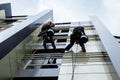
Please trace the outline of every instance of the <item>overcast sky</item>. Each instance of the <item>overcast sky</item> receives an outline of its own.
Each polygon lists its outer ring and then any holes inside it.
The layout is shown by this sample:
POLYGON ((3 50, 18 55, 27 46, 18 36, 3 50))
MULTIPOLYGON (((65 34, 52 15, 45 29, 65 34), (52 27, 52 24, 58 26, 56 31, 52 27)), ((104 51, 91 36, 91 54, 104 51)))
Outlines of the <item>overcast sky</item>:
POLYGON ((120 22, 120 0, 0 0, 0 3, 7 2, 11 2, 12 7, 12 11, 13 15, 33 15, 38 13, 46 9, 53 9, 54 15, 54 22, 72 21, 81 21, 90 20, 89 16, 93 15, 97 15, 99 18, 108 29, 113 35, 117 35, 120 36, 120 26, 119 28, 120 22))

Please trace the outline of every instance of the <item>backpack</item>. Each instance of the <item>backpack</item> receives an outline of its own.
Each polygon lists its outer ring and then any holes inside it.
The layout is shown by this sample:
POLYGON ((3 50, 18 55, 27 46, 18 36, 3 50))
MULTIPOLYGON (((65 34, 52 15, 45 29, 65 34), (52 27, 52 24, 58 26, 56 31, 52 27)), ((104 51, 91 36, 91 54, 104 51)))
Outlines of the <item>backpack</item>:
POLYGON ((87 35, 83 35, 80 37, 80 41, 83 43, 89 42, 87 41, 89 40, 87 35))
POLYGON ((52 29, 48 29, 47 34, 47 36, 53 36, 54 34, 54 30, 52 29))

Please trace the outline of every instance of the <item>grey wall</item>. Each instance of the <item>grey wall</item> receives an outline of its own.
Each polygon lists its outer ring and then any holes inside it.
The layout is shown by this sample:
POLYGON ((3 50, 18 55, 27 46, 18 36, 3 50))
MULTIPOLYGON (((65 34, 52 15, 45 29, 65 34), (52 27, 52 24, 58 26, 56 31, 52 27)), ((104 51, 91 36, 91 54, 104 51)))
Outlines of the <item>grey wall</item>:
POLYGON ((34 16, 29 17, 28 19, 18 24, 13 26, 11 31, 9 31, 11 34, 8 33, 9 28, 4 31, 3 36, 1 31, 0 36, 0 40, 2 40, 2 39, 4 40, 0 42, 0 72, 1 70, 0 75, 0 80, 10 80, 11 77, 14 76, 14 75, 18 70, 23 69, 24 65, 25 67, 26 62, 26 60, 24 64, 21 64, 21 60, 25 54, 31 54, 37 45, 35 45, 38 41, 39 37, 37 36, 39 33, 41 29, 42 24, 50 20, 52 21, 53 19, 53 14, 52 10, 47 10, 45 11, 40 13, 34 16), (18 28, 22 27, 22 29, 18 31, 17 31, 16 27, 18 28), (5 34, 9 34, 8 38, 6 38, 5 34), (10 35, 13 34, 15 35, 10 35), (3 39, 4 37, 5 39, 3 39))
POLYGON ((11 17, 12 16, 11 5, 10 3, 3 3, 1 4, 0 5, 0 9, 4 9, 5 11, 6 18, 7 17, 11 17))

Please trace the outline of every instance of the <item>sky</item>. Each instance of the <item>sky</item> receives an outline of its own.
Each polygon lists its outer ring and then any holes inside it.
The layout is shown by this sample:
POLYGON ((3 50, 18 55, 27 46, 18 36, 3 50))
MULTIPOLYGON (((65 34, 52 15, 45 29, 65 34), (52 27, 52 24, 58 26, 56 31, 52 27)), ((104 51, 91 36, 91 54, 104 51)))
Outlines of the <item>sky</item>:
POLYGON ((86 0, 73 0, 75 1, 71 0, 53 0, 48 3, 48 1, 46 0, 41 0, 40 3, 44 3, 40 5, 40 9, 42 10, 43 9, 47 9, 49 8, 54 9, 54 13, 55 21, 65 21, 63 20, 70 21, 74 21, 87 20, 89 19, 88 14, 90 15, 92 15, 90 14, 94 12, 94 13, 98 12, 94 10, 98 10, 96 8, 100 6, 96 6, 96 2, 97 4, 100 3, 100 0, 99 1, 97 0, 91 0, 91 2, 93 3, 89 4, 90 1, 86 0))
POLYGON ((34 15, 46 9, 53 9, 54 18, 54 22, 58 22, 75 21, 86 21, 90 20, 90 16, 94 15, 98 17, 107 28, 113 35, 120 36, 120 26, 119 28, 120 22, 120 0, 0 0, 0 3, 9 2, 11 3, 12 9, 12 14, 15 15, 34 15))

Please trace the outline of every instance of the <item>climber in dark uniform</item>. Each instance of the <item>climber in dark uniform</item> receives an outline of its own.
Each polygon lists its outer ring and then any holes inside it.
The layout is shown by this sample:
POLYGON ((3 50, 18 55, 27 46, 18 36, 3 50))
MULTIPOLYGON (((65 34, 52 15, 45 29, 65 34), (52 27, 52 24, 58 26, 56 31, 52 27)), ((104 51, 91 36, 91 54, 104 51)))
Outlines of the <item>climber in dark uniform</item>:
MULTIPOLYGON (((45 51, 47 48, 46 44, 49 40, 50 42, 51 43, 54 50, 56 49, 56 48, 53 37, 54 35, 54 30, 51 28, 56 26, 55 25, 55 24, 50 21, 48 22, 42 26, 40 34, 37 36, 43 36, 43 44, 45 51)), ((51 62, 55 64, 57 59, 55 58, 51 59, 54 60, 51 62)), ((50 60, 48 60, 48 64, 50 64, 50 60)))
POLYGON ((50 21, 48 22, 42 26, 41 32, 40 35, 42 34, 43 38, 43 43, 44 49, 48 49, 47 48, 46 44, 48 40, 49 40, 52 45, 53 49, 57 49, 56 48, 53 37, 54 35, 54 29, 53 31, 52 27, 55 27, 54 23, 53 23, 50 21))
POLYGON ((86 35, 84 29, 84 27, 79 26, 75 28, 74 27, 73 32, 70 36, 70 45, 69 43, 65 49, 65 52, 69 51, 69 49, 73 46, 75 42, 81 46, 82 52, 86 52, 86 49, 84 43, 86 43, 88 41, 88 37, 86 41, 86 39, 82 40, 84 39, 81 39, 82 35, 86 35))

